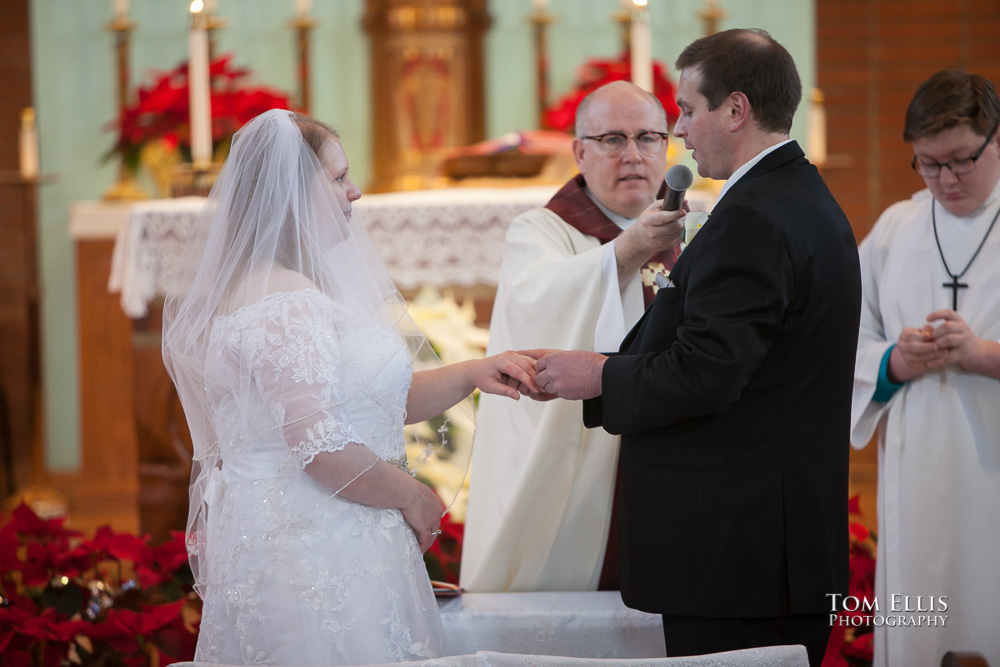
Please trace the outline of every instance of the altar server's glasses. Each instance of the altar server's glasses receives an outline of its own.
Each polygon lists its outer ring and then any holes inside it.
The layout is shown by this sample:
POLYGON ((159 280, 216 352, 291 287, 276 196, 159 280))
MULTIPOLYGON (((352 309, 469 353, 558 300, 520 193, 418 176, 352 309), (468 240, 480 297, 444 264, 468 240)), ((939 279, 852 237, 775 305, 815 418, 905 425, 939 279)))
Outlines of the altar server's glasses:
POLYGON ((911 167, 921 176, 927 178, 935 178, 939 177, 943 167, 947 167, 955 177, 970 173, 975 169, 976 163, 989 144, 995 134, 995 130, 989 134, 986 140, 974 156, 966 158, 956 158, 943 163, 933 162, 925 162, 914 157, 911 163, 911 167))

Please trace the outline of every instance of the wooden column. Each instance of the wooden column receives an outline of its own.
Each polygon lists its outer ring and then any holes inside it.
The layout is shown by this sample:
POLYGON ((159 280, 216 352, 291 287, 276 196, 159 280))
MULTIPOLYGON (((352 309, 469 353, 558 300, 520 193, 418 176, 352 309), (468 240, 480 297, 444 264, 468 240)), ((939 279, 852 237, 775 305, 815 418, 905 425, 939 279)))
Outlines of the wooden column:
POLYGON ((373 176, 368 189, 374 192, 428 187, 433 184, 441 159, 448 149, 481 141, 485 136, 483 37, 490 23, 485 0, 367 0, 364 27, 369 36, 371 61, 373 176))
POLYGON ((74 525, 87 532, 103 524, 110 524, 117 530, 138 531, 138 451, 133 414, 133 388, 132 323, 121 310, 119 294, 109 294, 107 286, 110 273, 115 231, 127 218, 128 204, 78 202, 71 213, 71 233, 75 241, 79 359, 80 467, 73 473, 49 473, 48 481, 69 496, 71 517, 81 517, 74 525))

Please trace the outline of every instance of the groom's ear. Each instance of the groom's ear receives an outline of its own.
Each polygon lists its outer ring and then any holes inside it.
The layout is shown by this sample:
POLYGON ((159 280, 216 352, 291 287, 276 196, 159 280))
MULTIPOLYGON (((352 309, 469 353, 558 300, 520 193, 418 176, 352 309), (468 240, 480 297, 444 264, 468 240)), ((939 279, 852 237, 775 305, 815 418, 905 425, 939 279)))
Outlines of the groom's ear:
POLYGON ((752 120, 752 112, 749 100, 745 94, 739 91, 735 91, 728 96, 727 100, 729 119, 729 128, 730 132, 736 132, 752 120))

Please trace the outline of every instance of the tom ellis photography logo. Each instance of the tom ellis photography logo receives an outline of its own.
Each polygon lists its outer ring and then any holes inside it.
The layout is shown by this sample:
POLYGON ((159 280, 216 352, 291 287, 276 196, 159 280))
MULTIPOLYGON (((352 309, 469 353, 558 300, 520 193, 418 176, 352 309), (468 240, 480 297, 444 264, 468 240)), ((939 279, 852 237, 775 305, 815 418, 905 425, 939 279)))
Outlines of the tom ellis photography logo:
POLYGON ((891 594, 888 601, 873 597, 836 594, 826 594, 831 603, 830 626, 846 626, 929 627, 944 627, 947 620, 948 596, 916 596, 897 594, 891 594), (845 615, 838 612, 850 612, 845 615))

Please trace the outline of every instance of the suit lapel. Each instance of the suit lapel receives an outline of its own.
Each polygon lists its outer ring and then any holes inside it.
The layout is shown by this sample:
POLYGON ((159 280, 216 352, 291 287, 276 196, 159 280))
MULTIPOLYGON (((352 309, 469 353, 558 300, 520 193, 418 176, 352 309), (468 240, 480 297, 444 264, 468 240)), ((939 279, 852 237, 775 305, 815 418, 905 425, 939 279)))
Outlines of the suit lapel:
MULTIPOLYGON (((804 158, 804 153, 796 141, 791 141, 765 156, 745 174, 726 194, 723 199, 730 198, 733 192, 748 186, 759 176, 770 171, 784 166, 791 162, 804 158)), ((629 349, 634 342, 648 315, 652 306, 646 308, 642 316, 625 337, 619 349, 619 353, 624 354, 628 353, 629 349)), ((716 209, 722 201, 716 202, 716 209)))

